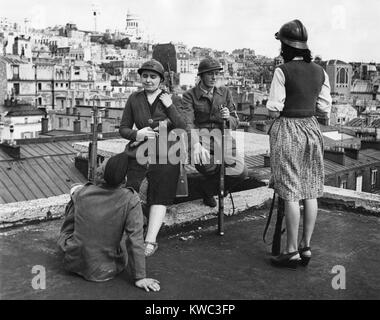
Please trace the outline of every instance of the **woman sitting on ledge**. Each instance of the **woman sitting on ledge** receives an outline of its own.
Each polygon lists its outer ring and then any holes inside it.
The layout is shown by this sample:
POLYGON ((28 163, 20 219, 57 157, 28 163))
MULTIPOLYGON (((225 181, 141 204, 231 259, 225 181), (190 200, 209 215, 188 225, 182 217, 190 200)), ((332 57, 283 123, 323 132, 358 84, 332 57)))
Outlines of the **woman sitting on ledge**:
MULTIPOLYGON (((185 124, 175 105, 173 104, 172 97, 167 93, 159 88, 164 79, 164 67, 157 61, 153 59, 144 63, 138 71, 139 72, 144 90, 132 94, 129 98, 126 104, 119 130, 122 137, 130 140, 130 144, 137 142, 143 142, 149 139, 155 139, 158 135, 157 131, 160 124, 164 123, 167 128, 167 136, 169 136, 170 131, 176 128, 180 128, 185 129, 185 124), (137 129, 134 129, 134 124, 137 129)), ((157 250, 158 246, 156 238, 163 222, 166 212, 167 206, 172 204, 176 195, 176 191, 180 168, 180 164, 171 164, 168 158, 165 164, 159 163, 161 156, 157 155, 156 164, 143 165, 139 159, 131 159, 134 163, 135 171, 141 173, 134 186, 138 190, 142 179, 146 172, 148 183, 148 189, 147 202, 150 207, 147 233, 145 239, 145 256, 151 256, 157 250)), ((167 152, 170 150, 167 143, 167 152)), ((168 154, 163 155, 167 158, 168 154)))

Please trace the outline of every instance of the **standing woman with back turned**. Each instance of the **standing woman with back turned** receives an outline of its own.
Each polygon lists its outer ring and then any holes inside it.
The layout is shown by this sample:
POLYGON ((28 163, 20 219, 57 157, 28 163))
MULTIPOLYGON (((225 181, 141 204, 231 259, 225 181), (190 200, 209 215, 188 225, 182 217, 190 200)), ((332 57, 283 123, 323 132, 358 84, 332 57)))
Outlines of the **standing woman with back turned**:
POLYGON ((276 118, 270 131, 271 169, 271 185, 278 196, 284 199, 287 236, 286 249, 278 256, 272 257, 271 261, 274 266, 296 268, 298 264, 306 266, 311 258, 311 252, 310 243, 316 220, 318 207, 317 198, 323 196, 324 174, 323 151, 323 138, 316 118, 316 114, 329 118, 331 106, 330 86, 328 76, 321 66, 311 62, 311 54, 307 44, 308 35, 305 26, 298 20, 294 20, 283 25, 274 37, 281 41, 281 54, 285 63, 276 68, 272 82, 267 106, 271 118, 276 118), (303 234, 300 243, 298 243, 298 232, 300 217, 299 200, 303 200, 304 208, 303 234))

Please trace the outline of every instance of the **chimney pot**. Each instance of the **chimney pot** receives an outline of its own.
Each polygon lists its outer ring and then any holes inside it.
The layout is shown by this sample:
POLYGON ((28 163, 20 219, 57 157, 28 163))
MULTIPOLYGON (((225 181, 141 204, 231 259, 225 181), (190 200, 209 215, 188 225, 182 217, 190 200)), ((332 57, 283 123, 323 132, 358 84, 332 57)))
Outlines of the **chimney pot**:
POLYGON ((41 134, 46 134, 48 131, 48 118, 45 116, 46 117, 42 118, 41 123, 41 134))

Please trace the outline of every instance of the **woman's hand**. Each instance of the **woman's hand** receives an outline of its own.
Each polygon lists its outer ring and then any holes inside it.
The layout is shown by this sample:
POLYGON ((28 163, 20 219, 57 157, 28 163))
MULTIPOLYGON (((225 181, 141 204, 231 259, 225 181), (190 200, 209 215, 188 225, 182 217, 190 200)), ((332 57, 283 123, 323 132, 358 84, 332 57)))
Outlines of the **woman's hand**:
POLYGON ((193 147, 194 149, 194 160, 195 164, 205 164, 209 163, 210 159, 210 155, 209 151, 204 148, 198 141, 193 147))
POLYGON ((223 119, 228 119, 230 116, 230 112, 228 108, 226 107, 225 107, 221 109, 220 112, 223 119))
POLYGON ((173 104, 172 100, 171 95, 170 95, 167 93, 162 93, 159 98, 166 108, 168 108, 173 104))
POLYGON ((145 278, 143 279, 137 280, 135 283, 136 286, 145 290, 148 292, 151 290, 154 291, 159 291, 160 289, 159 281, 154 279, 149 278, 145 278))
POLYGON ((151 127, 146 127, 137 131, 136 140, 139 141, 144 141, 147 136, 148 139, 152 139, 155 138, 156 134, 152 129, 151 127))

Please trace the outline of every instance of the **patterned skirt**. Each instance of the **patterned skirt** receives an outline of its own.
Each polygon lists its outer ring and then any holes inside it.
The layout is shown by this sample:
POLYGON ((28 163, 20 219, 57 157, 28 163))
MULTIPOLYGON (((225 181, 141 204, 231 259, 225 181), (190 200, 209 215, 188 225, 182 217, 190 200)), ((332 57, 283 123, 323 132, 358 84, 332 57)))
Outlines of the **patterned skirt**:
POLYGON ((287 201, 298 201, 304 199, 315 199, 323 196, 324 174, 323 149, 323 138, 317 121, 315 117, 305 118, 291 118, 281 117, 276 119, 271 128, 269 133, 270 137, 270 152, 271 176, 270 185, 280 197, 287 201))

